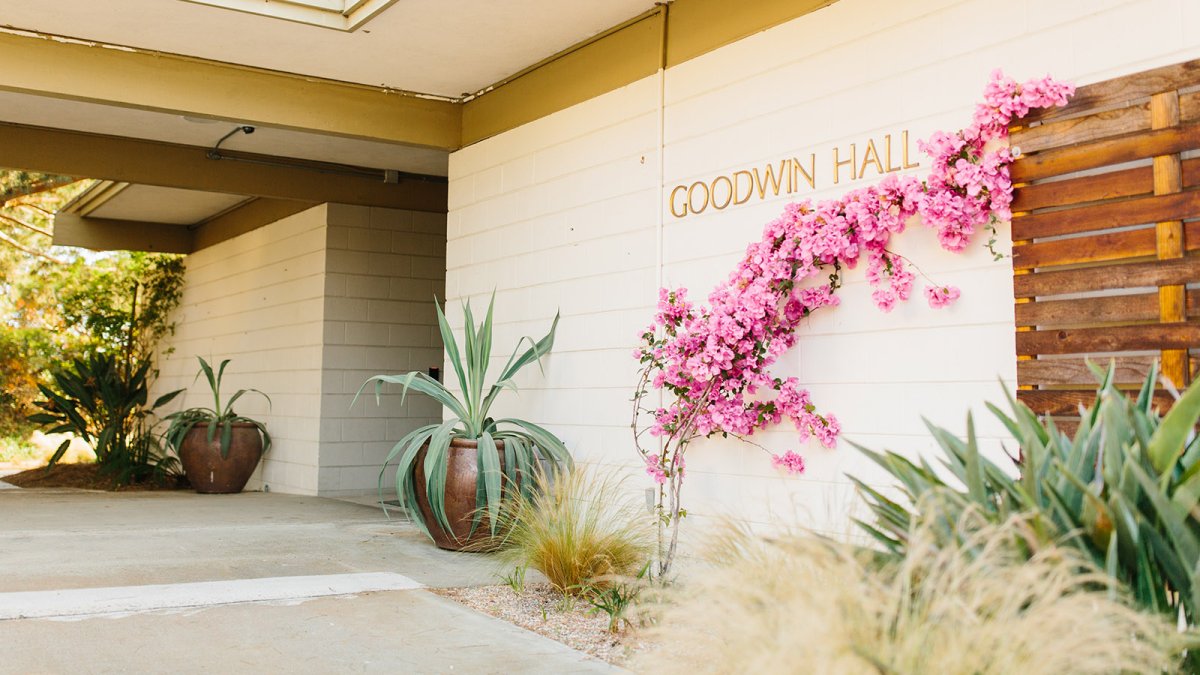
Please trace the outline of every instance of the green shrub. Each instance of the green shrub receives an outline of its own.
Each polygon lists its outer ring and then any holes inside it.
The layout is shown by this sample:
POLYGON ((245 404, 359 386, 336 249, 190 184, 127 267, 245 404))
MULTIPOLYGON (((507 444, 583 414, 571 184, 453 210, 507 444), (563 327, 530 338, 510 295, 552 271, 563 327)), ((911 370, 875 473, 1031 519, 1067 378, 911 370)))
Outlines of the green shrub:
MULTIPOLYGON (((178 459, 164 452, 160 442, 151 431, 153 411, 166 404, 184 390, 167 393, 147 408, 150 362, 138 364, 120 361, 110 354, 95 354, 85 359, 77 359, 68 367, 55 368, 51 373, 54 386, 38 385, 44 398, 35 404, 43 411, 30 417, 31 421, 44 426, 47 433, 73 433, 91 444, 102 472, 110 474, 117 485, 153 479, 161 479, 178 474, 178 459)), ((68 449, 71 440, 65 440, 47 463, 52 467, 68 449)))
POLYGON ((511 490, 513 496, 505 501, 500 511, 498 531, 503 533, 499 543, 499 557, 506 565, 532 568, 544 574, 554 588, 565 595, 588 596, 622 584, 635 576, 653 554, 656 536, 653 518, 637 500, 633 499, 614 475, 599 475, 593 470, 580 468, 555 474, 536 473, 534 490, 511 490))
POLYGON ((936 514, 905 531, 906 553, 881 565, 870 551, 805 533, 786 533, 767 540, 730 525, 707 549, 708 566, 671 590, 656 626, 647 635, 653 646, 634 667, 640 673, 835 673, 839 675, 918 675, 922 674, 1039 675, 1173 672, 1183 645, 1166 617, 1138 611, 1115 582, 1072 548, 1049 546, 1026 558, 1009 545, 1012 539, 1029 537, 1032 524, 1019 515, 994 526, 972 506, 961 513, 952 538, 945 539, 936 514))
POLYGON ((37 457, 40 451, 34 444, 22 437, 4 436, 0 436, 0 463, 28 461, 37 457))
MULTIPOLYGON (((859 523, 895 556, 904 556, 913 545, 908 536, 916 516, 912 506, 928 493, 941 493, 938 515, 943 528, 951 528, 963 511, 976 511, 999 523, 1017 513, 1030 513, 1030 526, 1038 541, 1062 540, 1090 563, 1126 585, 1141 606, 1174 618, 1182 611, 1189 626, 1196 626, 1200 615, 1200 519, 1200 447, 1194 429, 1200 414, 1200 386, 1192 386, 1162 418, 1151 405, 1157 372, 1150 373, 1135 400, 1116 389, 1112 371, 1097 371, 1102 381, 1094 405, 1082 415, 1073 439, 1009 396, 1011 415, 989 405, 1020 446, 1020 459, 1007 470, 981 455, 970 415, 965 440, 927 423, 941 450, 941 473, 923 459, 917 464, 891 452, 878 453, 859 448, 898 480, 906 499, 894 500, 858 481, 874 515, 874 523, 859 523)), ((1028 550, 1027 542, 1016 542, 1028 550)))
POLYGON ((32 403, 37 397, 40 373, 51 360, 54 348, 42 331, 0 325, 0 438, 9 438, 15 443, 25 440, 35 427, 26 418, 34 412, 32 403))

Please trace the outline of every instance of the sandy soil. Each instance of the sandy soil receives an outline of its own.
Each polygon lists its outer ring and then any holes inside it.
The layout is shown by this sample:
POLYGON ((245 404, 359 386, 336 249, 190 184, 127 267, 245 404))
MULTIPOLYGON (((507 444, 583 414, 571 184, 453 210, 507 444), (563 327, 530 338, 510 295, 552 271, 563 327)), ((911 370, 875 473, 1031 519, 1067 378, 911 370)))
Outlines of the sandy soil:
POLYGON ((460 588, 428 589, 464 604, 473 609, 510 622, 616 665, 623 665, 643 646, 633 629, 624 627, 616 634, 608 632, 608 614, 594 610, 586 600, 579 599, 564 604, 563 597, 548 584, 528 584, 520 595, 506 585, 460 588))

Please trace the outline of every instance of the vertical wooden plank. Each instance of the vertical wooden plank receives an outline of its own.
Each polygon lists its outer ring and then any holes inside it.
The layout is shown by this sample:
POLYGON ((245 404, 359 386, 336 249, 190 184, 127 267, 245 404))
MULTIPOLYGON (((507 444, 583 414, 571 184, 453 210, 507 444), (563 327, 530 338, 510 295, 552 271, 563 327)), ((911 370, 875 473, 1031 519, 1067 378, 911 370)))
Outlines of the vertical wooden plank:
MULTIPOLYGON (((1026 382, 1021 376, 1021 370, 1016 375, 1016 390, 1032 390, 1037 388, 1037 383, 1026 382)), ((1013 299, 1014 303, 1020 305, 1028 303, 1033 303, 1034 299, 1029 297, 1017 297, 1014 288, 1013 299)), ((1016 325, 1016 333, 1027 333, 1033 329, 1032 325, 1016 325)), ((1033 274, 1033 269, 1017 269, 1013 268, 1013 275, 1018 276, 1025 274, 1033 274)), ((1018 362, 1026 362, 1038 357, 1032 357, 1027 354, 1015 354, 1018 362)), ((1024 128, 1019 123, 1008 127, 1008 133, 1018 132, 1024 128)), ((1028 215, 1029 211, 1013 211, 1013 217, 1028 215)), ((1013 245, 1027 244, 1031 241, 1022 241, 1014 240, 1013 245)), ((1013 187, 1026 187, 1022 183, 1013 187)))
MULTIPOLYGON (((1182 192, 1182 172, 1181 157, 1178 153, 1153 157, 1153 183, 1155 196, 1182 192)), ((1169 221, 1156 223, 1156 251, 1158 260, 1181 259, 1185 253, 1183 221, 1169 221)), ((1169 91, 1152 95, 1150 103, 1151 129, 1156 130, 1177 126, 1181 121, 1178 91, 1169 91)), ((1185 287, 1180 284, 1159 287, 1159 318, 1161 323, 1172 323, 1186 320, 1186 300, 1185 287)), ((1186 349, 1170 349, 1162 351, 1163 375, 1168 378, 1181 390, 1189 380, 1188 353, 1186 349)))

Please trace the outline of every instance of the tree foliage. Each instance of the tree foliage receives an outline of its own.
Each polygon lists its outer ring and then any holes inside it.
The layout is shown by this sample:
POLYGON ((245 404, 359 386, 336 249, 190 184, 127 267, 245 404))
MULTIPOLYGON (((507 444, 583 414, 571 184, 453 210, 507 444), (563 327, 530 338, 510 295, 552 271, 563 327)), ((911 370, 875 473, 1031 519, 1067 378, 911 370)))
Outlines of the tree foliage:
POLYGON ((130 363, 150 362, 156 342, 172 330, 171 313, 178 303, 182 284, 183 260, 181 256, 128 252, 97 253, 52 245, 53 215, 91 183, 68 177, 0 169, 0 278, 0 435, 13 435, 29 430, 24 418, 33 411, 32 404, 52 368, 99 354, 118 355, 130 363))

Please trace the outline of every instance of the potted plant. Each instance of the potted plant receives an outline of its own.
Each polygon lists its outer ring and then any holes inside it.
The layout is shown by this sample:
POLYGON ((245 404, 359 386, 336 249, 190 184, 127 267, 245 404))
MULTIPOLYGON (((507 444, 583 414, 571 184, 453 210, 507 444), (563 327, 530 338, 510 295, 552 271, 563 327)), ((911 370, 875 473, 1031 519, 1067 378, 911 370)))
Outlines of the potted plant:
POLYGON ((233 394, 224 405, 221 401, 220 388, 224 372, 230 360, 221 361, 215 374, 210 365, 199 356, 200 368, 196 380, 202 373, 206 378, 213 394, 214 404, 212 408, 196 407, 170 414, 165 419, 169 421, 164 440, 178 453, 185 474, 198 493, 235 493, 241 491, 257 466, 262 454, 270 449, 271 439, 263 423, 237 414, 232 405, 247 392, 261 394, 270 405, 269 397, 257 389, 242 389, 233 394))
POLYGON ((494 295, 484 320, 476 327, 469 302, 464 304, 465 340, 461 353, 441 307, 435 304, 441 335, 445 345, 449 367, 454 373, 461 392, 455 393, 425 372, 415 371, 400 375, 376 375, 366 380, 358 393, 374 382, 377 404, 384 382, 401 385, 402 402, 411 389, 439 401, 446 411, 444 422, 422 426, 400 439, 390 451, 379 476, 382 488, 383 473, 397 457, 396 489, 399 499, 418 526, 441 548, 452 550, 475 550, 496 532, 501 501, 506 490, 533 491, 534 481, 521 478, 542 470, 544 464, 555 472, 571 468, 572 460, 562 441, 549 431, 529 421, 512 418, 493 419, 488 412, 503 389, 515 389, 514 375, 552 349, 558 316, 542 340, 522 339, 493 384, 484 386, 492 349, 494 295), (527 350, 519 352, 522 343, 529 342, 527 350))

